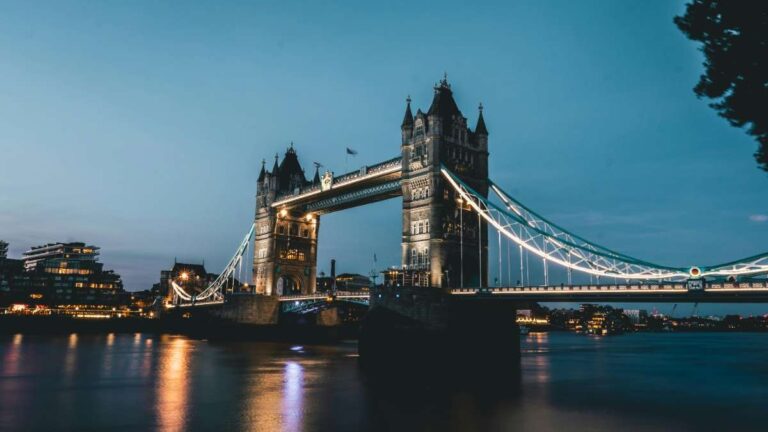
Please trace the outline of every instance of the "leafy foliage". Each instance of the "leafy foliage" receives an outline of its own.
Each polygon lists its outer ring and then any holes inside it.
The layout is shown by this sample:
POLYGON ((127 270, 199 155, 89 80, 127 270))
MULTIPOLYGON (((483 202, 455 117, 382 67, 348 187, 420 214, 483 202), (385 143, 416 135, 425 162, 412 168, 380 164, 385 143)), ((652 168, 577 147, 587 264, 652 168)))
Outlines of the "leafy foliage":
POLYGON ((759 144, 755 157, 762 170, 768 171, 768 1, 758 0, 737 1, 717 0, 694 0, 687 5, 685 14, 674 18, 674 23, 689 39, 703 43, 701 49, 705 56, 705 73, 693 89, 699 98, 705 97, 714 101, 709 105, 736 127, 746 127, 749 134, 755 137, 759 144))

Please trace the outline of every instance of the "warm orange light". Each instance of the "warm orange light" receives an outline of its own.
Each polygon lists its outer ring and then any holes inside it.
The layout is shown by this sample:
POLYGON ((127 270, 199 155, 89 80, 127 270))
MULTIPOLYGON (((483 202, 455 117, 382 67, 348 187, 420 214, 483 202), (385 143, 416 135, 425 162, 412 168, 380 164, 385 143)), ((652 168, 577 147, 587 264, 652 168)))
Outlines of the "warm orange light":
POLYGON ((189 277, 189 274, 186 272, 182 272, 180 276, 181 279, 187 281, 189 277))
POLYGON ((286 209, 282 209, 279 214, 282 218, 283 217, 287 216, 288 213, 286 209))

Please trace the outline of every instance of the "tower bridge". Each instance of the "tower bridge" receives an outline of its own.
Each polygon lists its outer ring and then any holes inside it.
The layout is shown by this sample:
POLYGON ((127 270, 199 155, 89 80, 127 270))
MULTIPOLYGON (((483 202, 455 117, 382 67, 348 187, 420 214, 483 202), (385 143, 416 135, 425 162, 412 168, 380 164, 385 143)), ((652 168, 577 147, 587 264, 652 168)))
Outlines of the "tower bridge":
MULTIPOLYGON (((312 305, 340 301, 369 302, 374 308, 382 293, 328 296, 316 293, 317 241, 322 215, 395 197, 402 197, 401 263, 394 277, 411 296, 426 291, 460 301, 480 300, 484 302, 577 301, 768 301, 768 280, 738 281, 768 274, 768 253, 717 265, 677 267, 657 264, 620 253, 567 231, 516 200, 490 179, 488 171, 488 133, 481 105, 473 129, 454 100, 451 86, 445 78, 434 87, 434 97, 427 111, 413 112, 408 98, 401 127, 400 155, 341 175, 316 168, 313 179, 307 179, 292 144, 281 161, 277 154, 270 171, 263 162, 258 178, 254 223, 219 278, 200 294, 187 293, 175 282, 170 294, 172 305, 186 306, 222 303, 253 241, 252 285, 258 295, 277 298, 283 309, 312 309, 312 305), (539 261, 544 274, 544 285, 530 284, 530 258, 539 261), (490 259, 498 261, 495 287, 488 284, 490 259), (561 281, 552 279, 549 266, 564 268, 567 278, 561 281), (572 273, 586 275, 598 281, 582 285, 573 282, 572 273), (511 269, 520 275, 518 285, 512 286, 511 269), (489 254, 489 241, 498 242, 494 257, 489 254)), ((400 298, 399 293, 387 300, 390 306, 400 298)))

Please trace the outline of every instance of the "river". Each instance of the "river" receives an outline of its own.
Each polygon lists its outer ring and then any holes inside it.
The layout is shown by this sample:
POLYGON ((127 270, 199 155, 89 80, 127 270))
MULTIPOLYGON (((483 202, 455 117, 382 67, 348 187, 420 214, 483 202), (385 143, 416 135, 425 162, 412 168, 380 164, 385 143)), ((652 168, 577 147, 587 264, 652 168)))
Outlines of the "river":
POLYGON ((255 342, 216 342, 169 335, 139 334, 70 335, 66 336, 0 335, 0 430, 184 430, 311 431, 404 430, 465 431, 488 430, 651 430, 766 430, 768 418, 768 333, 642 333, 600 338, 555 332, 523 335, 521 362, 499 367, 490 376, 518 377, 501 385, 493 380, 465 385, 475 371, 457 366, 436 376, 411 370, 408 357, 391 363, 385 378, 359 368, 355 342, 331 346, 308 346, 255 342))

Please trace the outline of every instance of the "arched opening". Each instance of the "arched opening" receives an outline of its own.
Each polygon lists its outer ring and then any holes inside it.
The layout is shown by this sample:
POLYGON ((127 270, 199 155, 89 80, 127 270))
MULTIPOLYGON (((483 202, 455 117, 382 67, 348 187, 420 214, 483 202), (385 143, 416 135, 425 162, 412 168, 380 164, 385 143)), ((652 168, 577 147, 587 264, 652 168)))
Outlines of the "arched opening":
POLYGON ((278 279, 277 284, 277 296, 288 295, 294 295, 301 294, 301 286, 299 280, 290 276, 284 275, 278 279))

